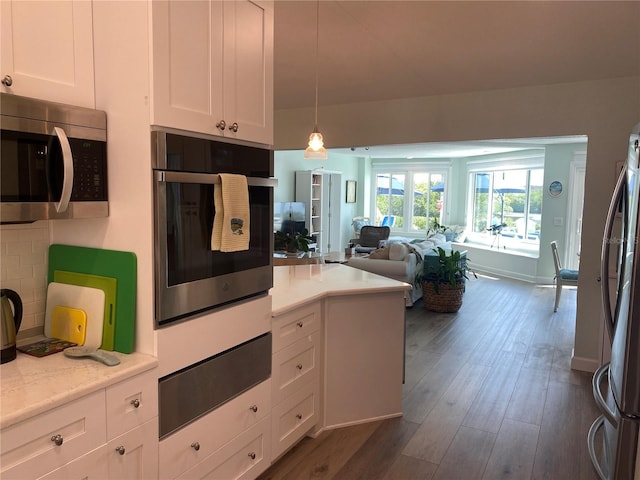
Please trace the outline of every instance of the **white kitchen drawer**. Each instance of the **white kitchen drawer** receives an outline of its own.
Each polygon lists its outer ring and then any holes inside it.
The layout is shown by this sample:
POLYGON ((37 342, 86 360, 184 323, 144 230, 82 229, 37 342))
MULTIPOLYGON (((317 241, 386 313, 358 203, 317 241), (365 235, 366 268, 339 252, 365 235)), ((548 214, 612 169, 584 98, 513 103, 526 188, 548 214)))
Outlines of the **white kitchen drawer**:
POLYGON ((184 474, 180 479, 188 480, 201 479, 216 480, 246 480, 253 479, 266 470, 270 463, 270 451, 271 417, 266 417, 251 428, 236 437, 217 451, 210 455, 184 474))
POLYGON ((321 321, 321 307, 319 301, 314 303, 294 310, 288 313, 273 318, 272 328, 273 342, 273 353, 277 352, 281 349, 320 329, 321 321))
POLYGON ((103 480, 109 478, 108 471, 106 446, 103 446, 88 453, 37 479, 39 480, 103 480))
POLYGON ((319 367, 320 331, 316 332, 299 340, 293 344, 282 349, 273 355, 272 368, 272 403, 275 405, 299 389, 305 384, 319 379, 319 367))
POLYGON ((100 446, 106 442, 105 390, 96 392, 2 430, 1 455, 2 479, 14 479, 37 478, 60 467, 100 446), (53 439, 59 434, 62 443, 58 446, 53 439))
POLYGON ((319 417, 319 382, 314 382, 305 386, 272 409, 272 443, 271 447, 272 453, 272 462, 305 435, 311 428, 317 424, 319 417))
POLYGON ((269 415, 271 408, 271 383, 270 379, 261 383, 202 417, 194 422, 161 440, 159 445, 160 469, 159 475, 161 479, 177 477, 196 465, 239 434, 269 415))
POLYGON ((150 419, 158 416, 158 389, 157 368, 118 383, 106 389, 107 427, 107 439, 110 440, 126 432, 143 424, 150 419))

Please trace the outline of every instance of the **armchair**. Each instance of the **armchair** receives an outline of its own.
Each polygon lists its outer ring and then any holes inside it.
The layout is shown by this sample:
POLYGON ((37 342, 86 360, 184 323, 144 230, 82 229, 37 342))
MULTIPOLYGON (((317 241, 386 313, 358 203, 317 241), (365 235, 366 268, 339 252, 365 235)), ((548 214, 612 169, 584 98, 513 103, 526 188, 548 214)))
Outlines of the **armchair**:
POLYGON ((361 228, 360 236, 357 240, 356 253, 368 253, 378 248, 381 241, 387 241, 390 235, 390 228, 386 226, 374 226, 366 225, 361 228))

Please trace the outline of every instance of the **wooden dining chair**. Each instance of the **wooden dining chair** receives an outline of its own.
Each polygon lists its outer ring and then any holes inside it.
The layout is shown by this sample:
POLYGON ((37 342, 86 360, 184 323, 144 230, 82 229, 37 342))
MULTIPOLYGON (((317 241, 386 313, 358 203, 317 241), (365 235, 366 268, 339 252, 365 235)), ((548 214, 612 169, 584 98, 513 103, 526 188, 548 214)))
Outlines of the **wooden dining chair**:
POLYGON ((555 275, 554 279, 556 287, 556 291, 554 308, 554 312, 557 312, 562 291, 563 286, 578 286, 578 271, 569 269, 562 268, 562 264, 560 260, 556 241, 551 241, 550 243, 552 251, 555 271, 555 275))

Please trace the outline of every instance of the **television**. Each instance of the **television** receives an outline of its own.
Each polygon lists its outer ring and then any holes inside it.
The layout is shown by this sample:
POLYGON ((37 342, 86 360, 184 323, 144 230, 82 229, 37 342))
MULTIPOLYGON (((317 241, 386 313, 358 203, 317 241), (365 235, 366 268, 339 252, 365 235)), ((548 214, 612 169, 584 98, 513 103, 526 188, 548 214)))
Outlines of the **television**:
POLYGON ((305 202, 274 202, 274 232, 280 231, 286 233, 294 234, 295 233, 301 233, 306 227, 305 215, 306 211, 305 202))

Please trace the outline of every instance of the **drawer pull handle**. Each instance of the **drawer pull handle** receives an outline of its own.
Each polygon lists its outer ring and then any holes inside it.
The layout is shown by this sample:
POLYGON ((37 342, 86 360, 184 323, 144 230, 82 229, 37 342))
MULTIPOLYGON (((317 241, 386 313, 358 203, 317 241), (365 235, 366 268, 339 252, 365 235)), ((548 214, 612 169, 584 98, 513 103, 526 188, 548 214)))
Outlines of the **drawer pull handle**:
POLYGON ((300 420, 304 417, 300 414, 296 414, 296 419, 298 420, 300 420))
POLYGON ((62 436, 58 434, 51 437, 51 441, 55 443, 55 445, 60 446, 63 444, 63 438, 62 436))
POLYGON ((137 399, 131 400, 130 404, 135 408, 139 408, 140 404, 140 400, 136 398, 137 399))
POLYGON ((252 405, 251 407, 250 405, 250 410, 255 413, 259 410, 258 409, 257 405, 252 405))
POLYGON ((199 442, 195 442, 191 444, 191 446, 195 451, 199 451, 200 447, 200 446, 199 442))
POLYGON ((122 455, 124 455, 126 451, 124 446, 121 445, 121 446, 116 447, 115 451, 119 454, 122 455))
POLYGON ((297 326, 301 328, 302 328, 304 324, 302 321, 298 321, 300 322, 297 322, 297 326))
POLYGON ((303 365, 301 364, 297 364, 296 367, 298 370, 302 370, 303 369, 303 365))
POLYGON ((256 456, 256 453, 254 452, 250 452, 249 454, 248 452, 248 457, 249 457, 253 460, 255 460, 256 456))

